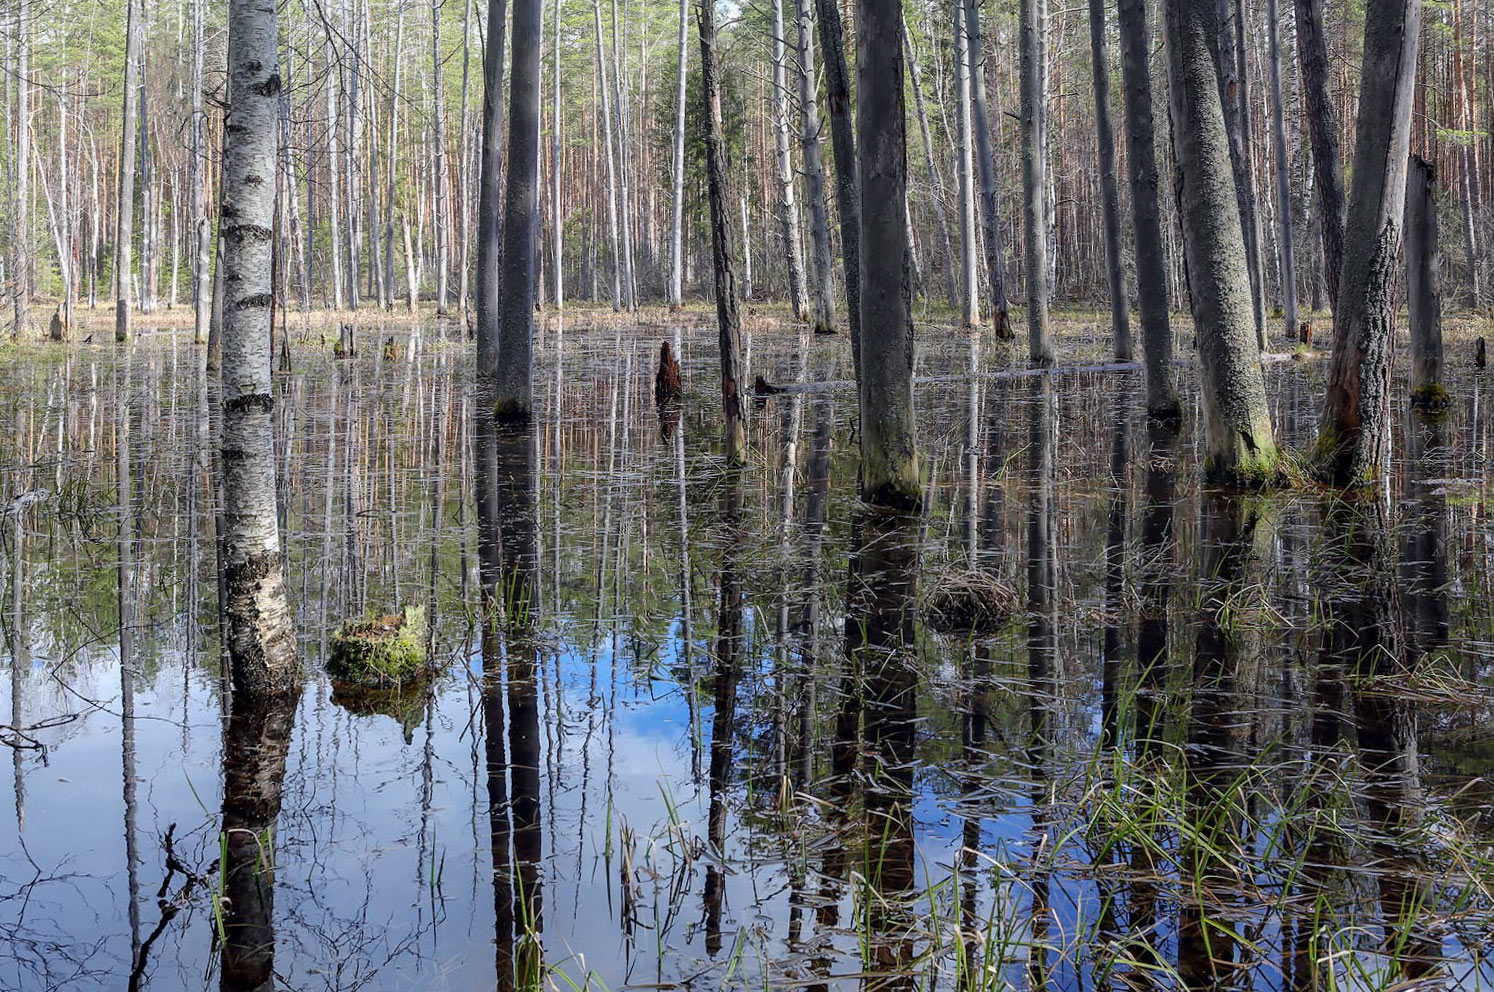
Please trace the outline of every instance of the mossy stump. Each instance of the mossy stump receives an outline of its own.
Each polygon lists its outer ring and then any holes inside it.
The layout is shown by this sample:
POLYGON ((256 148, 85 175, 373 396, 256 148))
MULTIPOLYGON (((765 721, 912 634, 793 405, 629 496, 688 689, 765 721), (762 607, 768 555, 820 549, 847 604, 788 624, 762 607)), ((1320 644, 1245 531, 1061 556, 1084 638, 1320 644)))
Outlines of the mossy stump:
POLYGON ((427 643, 428 630, 424 607, 406 606, 401 614, 377 615, 346 624, 333 638, 327 665, 328 674, 334 681, 367 687, 391 687, 403 685, 425 677, 429 670, 427 643))
POLYGON ((977 569, 939 578, 925 605, 924 616, 929 627, 942 634, 987 637, 997 634, 1007 623, 1020 604, 1017 590, 990 571, 977 569))

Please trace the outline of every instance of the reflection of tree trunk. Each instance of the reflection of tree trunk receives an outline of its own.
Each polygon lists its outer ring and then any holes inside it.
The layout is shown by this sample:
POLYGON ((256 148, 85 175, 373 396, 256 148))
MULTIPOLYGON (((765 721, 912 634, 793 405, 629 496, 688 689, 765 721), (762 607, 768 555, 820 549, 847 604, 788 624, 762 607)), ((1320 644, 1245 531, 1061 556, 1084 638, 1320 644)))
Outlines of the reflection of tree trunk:
POLYGON ((865 719, 866 788, 863 874, 872 891, 868 911, 873 969, 895 977, 877 988, 913 988, 914 921, 905 900, 914 880, 915 862, 912 805, 918 679, 914 661, 914 606, 918 568, 917 519, 906 514, 870 511, 855 521, 845 630, 849 657, 863 676, 865 719))
POLYGON ((1437 942, 1417 923, 1434 896, 1414 848, 1422 817, 1416 706, 1399 694, 1402 681, 1414 675, 1419 654, 1400 643, 1398 580, 1392 567, 1389 533, 1382 506, 1376 500, 1331 504, 1325 512, 1325 574, 1334 577, 1325 606, 1328 621, 1323 652, 1349 675, 1349 701, 1358 738, 1359 754, 1385 927, 1383 951, 1391 956, 1403 979, 1413 981, 1432 973, 1438 953, 1437 942))
POLYGON ((116 443, 115 450, 118 539, 117 597, 119 624, 121 743, 126 861, 128 884, 132 972, 141 970, 140 900, 138 874, 136 742, 135 731, 135 658, 133 648, 133 635, 136 622, 134 580, 135 526, 131 455, 131 391, 130 360, 127 354, 123 359, 123 382, 116 397, 116 443))
POLYGON ((1055 549, 1052 541, 1053 491, 1055 476, 1055 442, 1051 377, 1041 376, 1032 380, 1028 426, 1030 489, 1027 511, 1027 608, 1029 615, 1027 632, 1029 695, 1029 739, 1026 756, 1030 768, 1034 862, 1031 866, 1031 915, 1029 941, 1029 979, 1033 987, 1040 987, 1047 982, 1046 937, 1049 920, 1049 869, 1035 860, 1050 855, 1047 758, 1050 732, 1048 716, 1054 689, 1054 665, 1057 645, 1054 618, 1056 575, 1055 549))
POLYGON ((724 897, 725 875, 721 865, 726 843, 726 793, 730 784, 733 750, 732 741, 737 689, 741 674, 739 653, 743 632, 744 596, 740 556, 743 540, 740 523, 743 481, 739 472, 731 471, 725 482, 722 511, 723 553, 720 572, 717 634, 714 682, 714 708, 710 746, 709 773, 708 841, 715 856, 708 864, 704 891, 706 950, 711 955, 718 953, 722 947, 721 919, 724 897))
POLYGON ((1112 414, 1115 420, 1111 438, 1109 494, 1105 554, 1105 617, 1102 666, 1101 723, 1101 740, 1106 746, 1115 747, 1120 737, 1116 724, 1120 675, 1124 640, 1119 620, 1124 607, 1121 601, 1124 591, 1124 550, 1129 490, 1127 475, 1129 436, 1129 420, 1122 404, 1118 402, 1112 414))
POLYGON ((1234 804, 1227 795, 1242 758, 1239 670, 1242 651, 1233 614, 1247 585, 1256 516, 1239 495, 1208 491, 1204 495, 1199 574, 1213 584, 1203 591, 1192 677, 1192 701, 1185 752, 1189 782, 1186 797, 1190 829, 1180 852, 1182 878, 1190 881, 1181 899, 1178 935, 1178 973, 1188 989, 1214 988, 1233 969, 1237 937, 1223 904, 1231 882, 1230 865, 1218 863, 1210 850, 1238 832, 1234 804))
POLYGON ((224 737, 224 784, 223 825, 226 859, 223 866, 224 904, 220 987, 226 992, 270 992, 274 986, 274 898, 275 828, 281 806, 283 786, 294 716, 300 696, 299 688, 288 693, 264 696, 237 693, 224 737))

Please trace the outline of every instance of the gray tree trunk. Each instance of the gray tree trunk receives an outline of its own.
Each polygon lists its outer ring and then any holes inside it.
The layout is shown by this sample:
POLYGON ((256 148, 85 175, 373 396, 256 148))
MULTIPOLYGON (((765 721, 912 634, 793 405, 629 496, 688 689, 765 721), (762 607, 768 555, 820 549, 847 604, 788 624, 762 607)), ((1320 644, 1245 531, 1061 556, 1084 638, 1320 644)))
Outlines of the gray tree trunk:
POLYGON ((1253 179, 1253 159, 1246 143, 1253 135, 1251 121, 1242 0, 1218 0, 1213 37, 1217 46, 1217 71, 1230 147, 1230 153, 1252 297, 1252 312, 1258 348, 1263 351, 1266 347, 1264 292, 1257 204, 1253 179))
POLYGON ((131 333, 131 283, 136 159, 139 83, 142 54, 142 34, 137 23, 141 0, 128 0, 125 63, 119 166, 114 267, 116 294, 115 341, 123 342, 129 340, 131 333))
POLYGON ((773 123, 776 152, 776 177, 779 190, 779 220, 786 251, 790 289, 790 300, 795 318, 801 320, 809 319, 809 308, 789 136, 785 34, 783 0, 773 0, 773 123))
POLYGON ((1039 366, 1052 365, 1055 356, 1048 320, 1048 227, 1046 168, 1041 131, 1044 98, 1042 89, 1043 29, 1038 0, 1020 0, 1019 37, 1020 63, 1020 114, 1026 246, 1027 317, 1030 361, 1039 366))
POLYGON ((1227 131, 1210 38, 1216 30, 1214 0, 1167 0, 1164 4, 1174 143, 1179 164, 1179 201, 1183 224, 1188 276, 1200 358, 1206 449, 1205 474, 1210 480, 1231 483, 1258 483, 1276 477, 1278 460, 1252 319, 1252 303, 1227 131))
POLYGON ((558 310, 564 309, 564 287, 563 264, 564 226, 562 188, 562 125, 560 39, 560 0, 554 0, 552 34, 553 83, 552 106, 552 217, 553 235, 552 254, 554 307, 558 310))
POLYGON ((513 0, 513 53, 510 84, 507 188, 504 209, 502 269, 500 291, 500 362, 494 411, 500 420, 528 422, 533 408, 532 362, 533 322, 535 292, 535 221, 539 209, 540 86, 543 0, 513 0))
POLYGON ((434 214, 433 223, 436 246, 436 302, 438 315, 446 315, 449 307, 449 272, 450 268, 449 221, 450 212, 445 144, 446 130, 443 67, 440 43, 440 20, 443 3, 437 0, 432 5, 432 33, 431 38, 433 117, 432 121, 434 189, 434 214))
POLYGON ((1009 320, 1004 247, 1001 241, 997 184, 987 101, 984 46, 977 0, 964 0, 968 50, 970 54, 975 146, 980 182, 981 223, 989 284, 992 297, 992 314, 995 333, 999 339, 1008 340, 1014 337, 1009 320))
POLYGON ((1146 370, 1148 412, 1154 417, 1173 420, 1180 415, 1172 365, 1173 347, 1166 286, 1166 251, 1161 227, 1150 67, 1150 40, 1144 0, 1118 0, 1125 112, 1128 147, 1127 159, 1134 229, 1137 297, 1146 370))
MULTIPOLYGON (((678 70, 672 155, 672 189, 670 243, 670 271, 668 291, 668 301, 671 311, 678 311, 683 306, 683 222, 686 106, 688 67, 687 27, 690 0, 680 0, 677 48, 678 52, 678 70)), ((748 279, 750 296, 750 273, 748 279)))
MULTIPOLYGON (((483 65, 483 104, 478 186, 478 217, 475 294, 476 328, 476 375, 480 399, 490 400, 487 391, 495 388, 499 373, 500 237, 499 221, 502 138, 499 132, 502 115, 501 81, 505 40, 505 3, 498 0, 489 4, 483 65)), ((406 221, 405 242, 409 242, 408 225, 406 221)))
POLYGON ((1103 0, 1089 0, 1089 21, 1097 136, 1105 232, 1114 353, 1117 360, 1128 361, 1132 359, 1133 348, 1123 270, 1119 199, 1117 186, 1113 129, 1110 114, 1110 88, 1109 65, 1105 35, 1105 6, 1103 0))
POLYGON ((959 202, 961 323, 965 328, 974 329, 980 326, 976 229, 975 186, 972 127, 971 60, 964 11, 964 0, 954 0, 953 25, 957 119, 955 139, 956 143, 959 202))
POLYGON ((633 251, 631 176, 631 155, 628 137, 628 115, 622 79, 624 70, 619 39, 619 18, 616 0, 611 0, 611 18, 613 109, 616 119, 615 127, 618 204, 620 227, 619 234, 622 252, 622 286, 624 307, 630 312, 636 309, 637 299, 633 251))
POLYGON ((796 0, 797 44, 799 62, 798 85, 803 127, 801 141, 805 175, 805 194, 808 202, 813 266, 811 287, 812 327, 815 333, 834 333, 836 322, 832 253, 825 183, 825 170, 821 155, 820 124, 815 75, 815 50, 811 0, 796 0))
POLYGON ((1280 26, 1276 0, 1267 0, 1267 11, 1273 144, 1275 156, 1278 204, 1279 255, 1286 340, 1291 340, 1298 328, 1298 312, 1290 173, 1281 77, 1280 26))
POLYGON ((341 186, 339 179, 342 170, 338 130, 340 118, 339 70, 329 27, 329 33, 325 43, 326 79, 326 108, 329 220, 330 230, 329 249, 331 253, 333 305, 334 309, 341 310, 344 304, 344 290, 342 258, 342 239, 339 202, 341 186))
POLYGON ((858 171, 861 200, 861 374, 858 382, 861 435, 860 487, 863 498, 871 504, 913 510, 922 505, 922 490, 917 457, 912 377, 914 351, 909 254, 905 217, 907 186, 906 117, 903 52, 905 41, 902 5, 898 0, 858 0, 857 12, 858 171))
MULTIPOLYGON (((711 222, 724 426, 724 453, 728 465, 735 467, 746 463, 746 446, 743 402, 741 392, 741 347, 740 316, 736 291, 734 234, 727 192, 727 154, 721 105, 721 88, 715 6, 715 0, 699 0, 697 12, 702 61, 701 71, 707 121, 707 184, 711 222)), ((776 20, 781 28, 781 7, 775 2, 776 20)))
POLYGON ((1384 470, 1389 428, 1389 382, 1393 332, 1396 261, 1400 251, 1409 153, 1412 101, 1422 14, 1420 0, 1370 0, 1366 7, 1364 50, 1353 176, 1345 234, 1344 266, 1334 313, 1334 338, 1324 413, 1316 452, 1317 468, 1323 480, 1338 487, 1372 484, 1384 470))
POLYGON ((33 13, 17 7, 16 19, 17 75, 16 84, 17 96, 16 161, 15 165, 16 185, 12 278, 14 319, 13 334, 17 339, 26 336, 28 320, 34 246, 31 228, 32 202, 30 177, 32 169, 30 111, 30 33, 29 20, 33 13))
POLYGON ((1426 408, 1442 408, 1449 398, 1441 382, 1443 359, 1440 265, 1434 166, 1418 156, 1412 154, 1405 196, 1404 251, 1411 352, 1411 397, 1413 404, 1426 408))
POLYGON ((854 121, 851 109, 849 80, 844 48, 844 30, 836 0, 816 0, 820 37, 837 182, 836 191, 841 233, 843 269, 845 278, 848 322, 850 330, 854 368, 859 376, 860 360, 860 208, 854 121))
POLYGON ((224 564, 229 653, 234 689, 260 695, 285 693, 298 685, 300 677, 293 626, 284 585, 277 515, 274 426, 269 339, 272 310, 273 223, 277 148, 276 133, 279 87, 276 7, 244 0, 232 0, 229 7, 228 75, 230 108, 226 131, 222 202, 225 292, 222 377, 222 483, 225 525, 224 564))
POLYGON ((615 160, 612 130, 613 124, 605 52, 602 33, 600 0, 593 0, 595 38, 602 105, 607 183, 607 205, 608 231, 610 240, 612 273, 612 304, 614 312, 622 309, 622 260, 618 224, 618 199, 617 164, 615 160))
POLYGON ((1305 113, 1308 121, 1313 156, 1324 273, 1330 306, 1336 306, 1343 254, 1344 196, 1337 111, 1328 89, 1329 71, 1323 22, 1322 0, 1295 0, 1294 4, 1305 113))

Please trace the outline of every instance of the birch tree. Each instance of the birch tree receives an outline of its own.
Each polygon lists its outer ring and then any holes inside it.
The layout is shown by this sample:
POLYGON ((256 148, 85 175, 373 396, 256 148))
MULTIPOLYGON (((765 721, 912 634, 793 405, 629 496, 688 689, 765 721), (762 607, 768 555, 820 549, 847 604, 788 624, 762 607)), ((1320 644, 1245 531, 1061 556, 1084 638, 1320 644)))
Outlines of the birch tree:
POLYGON ((795 318, 802 320, 810 318, 789 134, 788 98, 783 0, 773 0, 772 9, 773 39, 773 125, 775 138, 779 217, 780 229, 786 251, 789 280, 790 301, 795 318))
POLYGON ((144 0, 127 0, 127 15, 124 89, 121 116, 121 138, 117 188, 114 269, 116 296, 115 337, 118 342, 128 341, 131 335, 132 290, 131 285, 135 182, 134 164, 137 156, 137 135, 139 83, 142 54, 141 32, 137 24, 138 8, 144 0))

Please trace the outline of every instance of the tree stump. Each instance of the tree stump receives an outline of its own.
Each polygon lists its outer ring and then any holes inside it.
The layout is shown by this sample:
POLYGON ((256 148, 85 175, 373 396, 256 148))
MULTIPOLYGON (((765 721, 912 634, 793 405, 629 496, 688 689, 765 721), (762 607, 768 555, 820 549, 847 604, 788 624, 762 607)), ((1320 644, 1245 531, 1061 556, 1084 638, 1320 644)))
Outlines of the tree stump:
POLYGON ((682 394, 680 366, 672 351, 670 344, 666 341, 661 343, 655 386, 655 402, 661 408, 678 403, 682 394))
POLYGON ((54 312, 51 318, 49 328, 49 336, 52 341, 61 342, 67 339, 69 327, 60 306, 54 312))
POLYGON ((1486 343, 1485 338, 1481 336, 1476 340, 1474 364, 1477 368, 1482 369, 1486 367, 1486 343))
POLYGON ((342 323, 339 328, 339 335, 338 340, 334 346, 334 357, 338 359, 348 359, 355 356, 355 347, 353 331, 353 325, 349 323, 342 323))
POLYGON ((402 612, 375 616, 347 624, 333 637, 326 669, 333 680, 358 686, 395 687, 420 679, 428 674, 427 625, 424 607, 407 605, 402 612))

